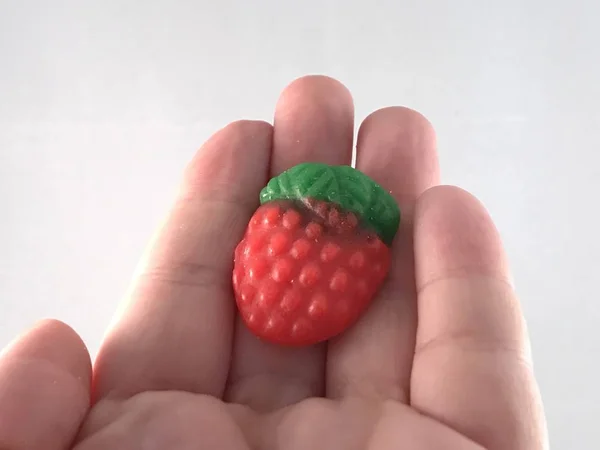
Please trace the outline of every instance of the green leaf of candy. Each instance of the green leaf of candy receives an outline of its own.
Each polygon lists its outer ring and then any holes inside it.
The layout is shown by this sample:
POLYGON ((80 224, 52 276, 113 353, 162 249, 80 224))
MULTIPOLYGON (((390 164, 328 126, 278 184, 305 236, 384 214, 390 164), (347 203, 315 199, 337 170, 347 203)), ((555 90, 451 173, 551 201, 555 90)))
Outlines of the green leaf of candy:
POLYGON ((394 198, 378 184, 366 175, 349 166, 331 166, 319 163, 304 163, 293 167, 276 177, 272 178, 260 194, 260 204, 275 200, 303 200, 310 198, 336 203, 346 210, 354 212, 369 226, 374 230, 387 245, 391 245, 400 223, 400 210, 394 198))

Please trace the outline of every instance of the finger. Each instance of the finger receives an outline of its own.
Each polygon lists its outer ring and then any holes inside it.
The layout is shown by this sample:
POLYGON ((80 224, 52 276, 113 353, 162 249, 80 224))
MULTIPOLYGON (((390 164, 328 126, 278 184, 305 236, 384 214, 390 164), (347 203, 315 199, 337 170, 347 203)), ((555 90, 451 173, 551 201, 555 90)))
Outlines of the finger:
POLYGON ((360 395, 407 402, 417 320, 412 243, 412 211, 417 197, 425 190, 438 182, 439 176, 435 134, 431 124, 419 113, 405 108, 393 107, 376 111, 365 120, 359 131, 357 165, 358 169, 370 176, 393 194, 401 209, 401 226, 393 246, 392 265, 390 276, 371 306, 357 324, 337 339, 332 340, 329 346, 327 372, 327 395, 333 397, 360 395))
POLYGON ((532 374, 525 327, 518 301, 510 284, 508 269, 499 236, 486 210, 474 197, 456 187, 439 187, 426 192, 418 201, 415 219, 416 278, 418 290, 419 323, 411 389, 412 405, 421 411, 447 424, 487 448, 534 449, 544 448, 545 435, 539 398, 532 374))
MULTIPOLYGON (((337 81, 324 77, 305 77, 294 82, 283 92, 276 108, 274 142, 271 170, 273 176, 290 167, 304 161, 315 161, 333 164, 350 164, 353 138, 353 104, 351 96, 347 89, 337 81)), ((301 400, 305 397, 323 395, 324 361, 325 346, 321 345, 294 349, 280 347, 255 339, 240 320, 236 329, 233 363, 228 398, 232 401, 248 404, 258 410, 271 410, 301 400)))
POLYGON ((100 398, 105 396, 126 397, 148 390, 183 390, 218 396, 222 395, 229 368, 234 317, 234 302, 230 285, 233 252, 253 211, 257 206, 259 190, 266 182, 272 137, 272 126, 262 122, 239 121, 229 125, 214 135, 201 149, 188 167, 178 200, 152 246, 135 281, 125 309, 107 336, 99 353, 95 368, 95 395, 100 398))
POLYGON ((88 410, 90 403, 91 363, 87 349, 77 334, 69 327, 58 321, 47 320, 40 323, 17 340, 0 354, 0 448, 15 450, 43 449, 52 450, 63 450, 69 448, 88 410))

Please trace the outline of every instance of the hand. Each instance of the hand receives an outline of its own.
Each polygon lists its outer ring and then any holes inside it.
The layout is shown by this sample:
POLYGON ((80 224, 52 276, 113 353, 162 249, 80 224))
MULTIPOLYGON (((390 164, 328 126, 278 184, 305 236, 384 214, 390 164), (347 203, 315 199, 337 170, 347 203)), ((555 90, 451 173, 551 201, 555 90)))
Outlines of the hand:
POLYGON ((358 137, 358 167, 393 193, 403 212, 403 224, 395 241, 392 273, 374 303, 354 327, 326 344, 296 349, 278 347, 255 339, 237 317, 230 284, 233 251, 258 203, 258 192, 270 177, 301 161, 320 161, 333 164, 350 164, 354 129, 352 96, 338 82, 324 77, 306 77, 293 82, 283 93, 275 112, 275 125, 249 121, 235 122, 215 134, 201 149, 187 169, 179 198, 145 259, 122 311, 105 339, 92 372, 88 351, 74 331, 58 321, 43 321, 4 351, 0 361, 0 448, 14 450, 136 450, 173 449, 264 450, 365 449, 530 450, 548 448, 542 408, 532 370, 523 318, 511 284, 499 237, 485 209, 469 194, 455 187, 440 186, 434 133, 427 119, 405 108, 387 108, 373 113, 363 122, 358 137))

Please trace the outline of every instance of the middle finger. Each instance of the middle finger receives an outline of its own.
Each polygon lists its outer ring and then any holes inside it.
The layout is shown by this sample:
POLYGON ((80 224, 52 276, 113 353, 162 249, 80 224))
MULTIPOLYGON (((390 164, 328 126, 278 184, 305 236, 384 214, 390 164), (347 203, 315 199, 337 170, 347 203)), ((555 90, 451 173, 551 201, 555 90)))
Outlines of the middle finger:
MULTIPOLYGON (((352 150, 354 110, 351 96, 347 89, 337 81, 322 76, 309 76, 297 80, 285 89, 281 96, 276 109, 271 177, 301 162, 321 162, 331 164, 350 164, 352 150)), ((325 345, 321 344, 302 348, 287 348, 271 344, 254 337, 238 317, 234 341, 233 359, 228 391, 226 397, 229 401, 246 404, 260 411, 268 411, 294 403, 308 397, 324 395, 324 375, 325 345)))

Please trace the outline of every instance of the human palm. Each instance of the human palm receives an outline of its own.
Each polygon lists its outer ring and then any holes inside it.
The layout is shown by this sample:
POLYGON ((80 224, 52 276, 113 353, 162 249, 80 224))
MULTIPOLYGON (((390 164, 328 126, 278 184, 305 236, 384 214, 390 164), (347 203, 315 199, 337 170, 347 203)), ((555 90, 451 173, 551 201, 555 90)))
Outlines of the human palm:
POLYGON ((250 333, 236 315, 230 283, 233 250, 258 202, 258 192, 268 178, 302 161, 320 161, 332 164, 350 164, 354 131, 352 98, 345 87, 326 77, 306 77, 293 82, 282 95, 276 109, 274 126, 263 122, 238 121, 217 132, 197 154, 186 171, 178 199, 143 260, 126 301, 106 337, 92 370, 85 346, 71 328, 57 321, 43 321, 4 350, 0 360, 0 448, 14 450, 89 450, 220 449, 224 450, 401 449, 544 449, 547 445, 543 414, 531 365, 524 322, 511 284, 499 237, 486 211, 472 196, 457 188, 440 186, 433 128, 421 115, 404 108, 385 108, 370 115, 361 125, 357 141, 357 167, 393 193, 403 211, 403 223, 394 244, 392 272, 376 299, 356 325, 328 343, 304 348, 285 348, 263 342, 250 333))

